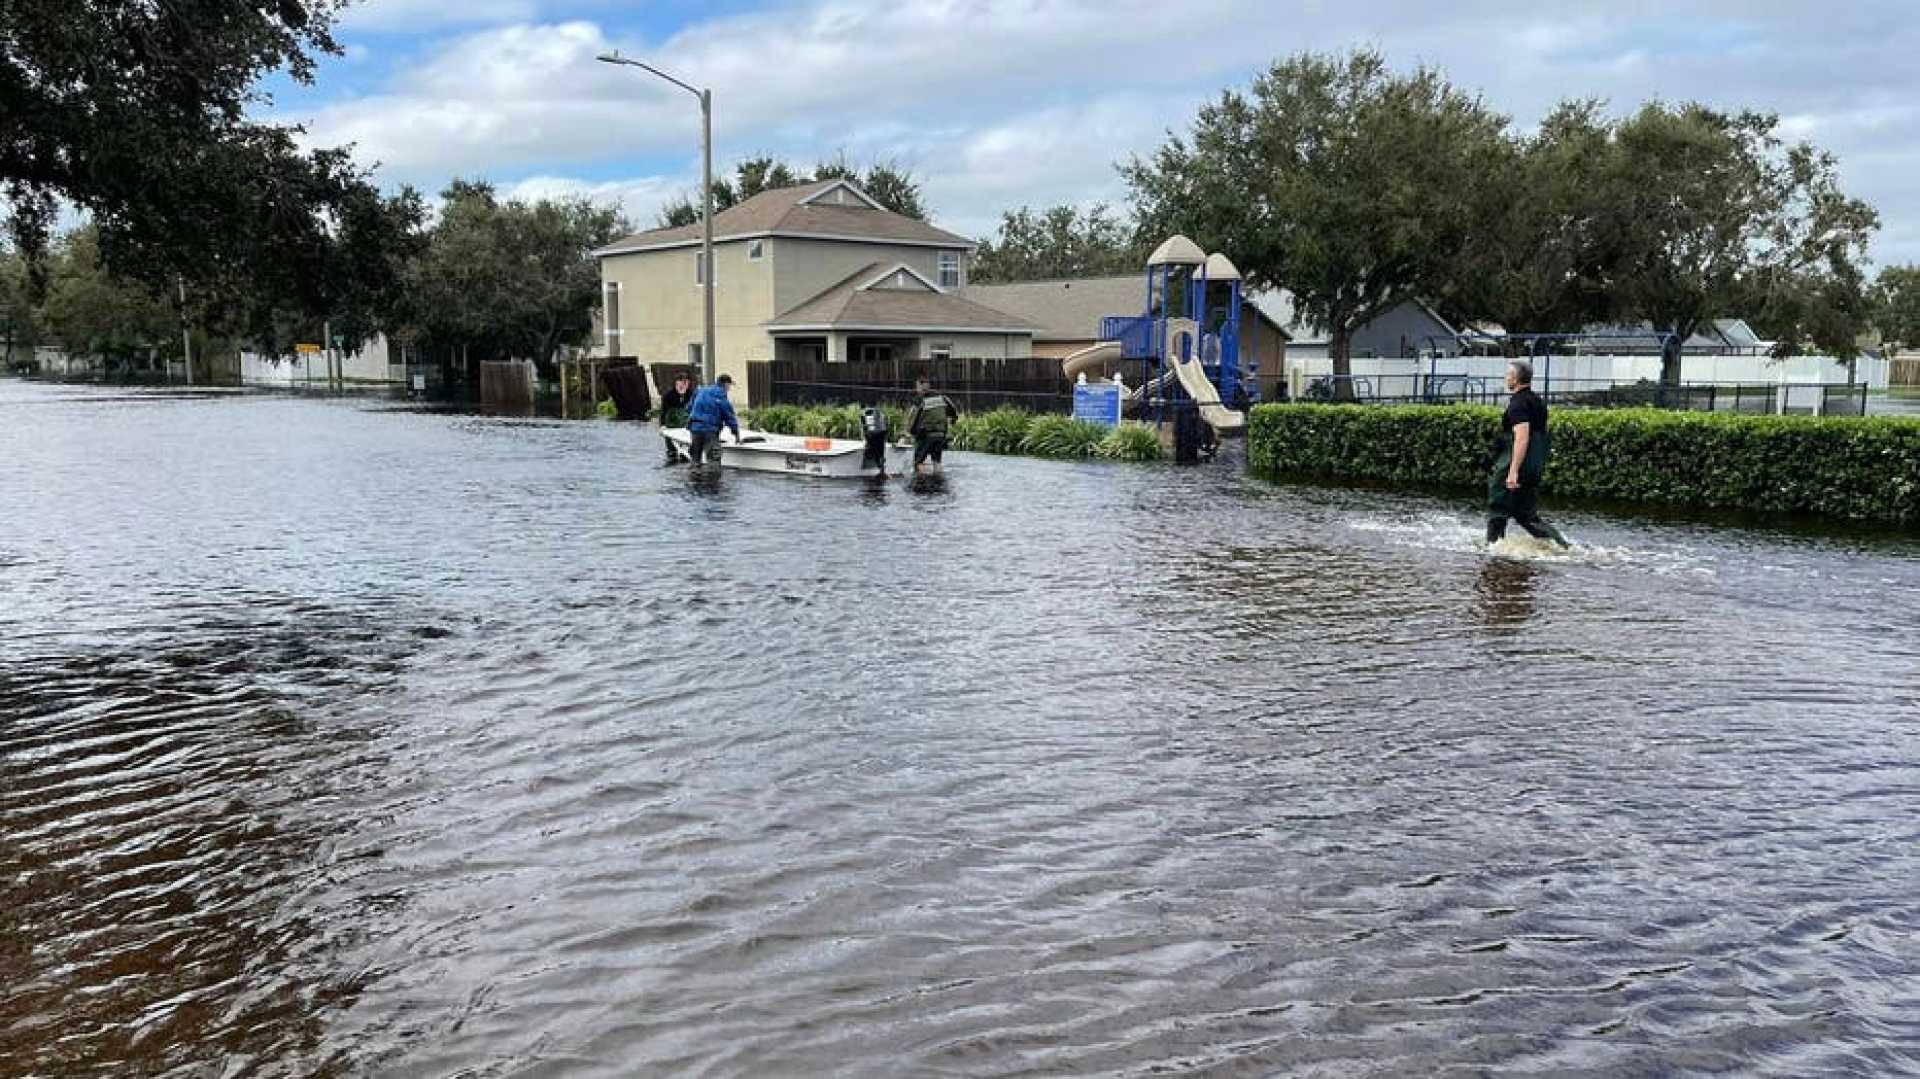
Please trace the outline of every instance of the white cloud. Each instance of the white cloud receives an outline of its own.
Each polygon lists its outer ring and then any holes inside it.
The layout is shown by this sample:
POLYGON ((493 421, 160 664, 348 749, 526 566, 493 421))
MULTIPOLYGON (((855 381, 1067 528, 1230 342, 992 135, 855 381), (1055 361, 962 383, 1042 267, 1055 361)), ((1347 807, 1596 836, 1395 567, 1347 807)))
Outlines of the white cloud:
MULTIPOLYGON (((975 232, 990 228, 1005 206, 1122 198, 1113 162, 1157 143, 1164 129, 1185 127, 1196 104, 1285 53, 1374 45, 1397 65, 1431 62, 1526 125, 1563 97, 1603 96, 1622 110, 1650 97, 1776 110, 1791 116, 1787 132, 1815 136, 1848 162, 1920 142, 1904 104, 1920 94, 1920 76, 1905 59, 1920 48, 1920 21, 1899 19, 1895 0, 1813 10, 1786 0, 1706 0, 1683 20, 1652 0, 1625 0, 1602 11, 1575 0, 1466 0, 1443 6, 1420 0, 1282 5, 1250 0, 1194 0, 1190 3, 1005 0, 802 0, 797 7, 698 21, 665 40, 640 40, 588 22, 528 24, 534 0, 484 0, 462 10, 456 21, 496 25, 442 40, 376 94, 335 102, 305 117, 314 143, 358 142, 362 160, 385 162, 387 176, 435 187, 449 175, 607 174, 615 163, 641 161, 672 190, 690 190, 697 151, 697 112, 687 95, 641 72, 593 62, 608 48, 660 61, 686 80, 715 88, 716 164, 763 151, 806 163, 843 149, 862 159, 899 157, 926 178, 929 196, 948 226, 975 232)), ((1920 193, 1885 167, 1861 167, 1846 174, 1892 221, 1920 213, 1920 193)), ((359 26, 447 25, 452 9, 415 0, 376 0, 356 17, 359 26)), ((1899 243, 1899 257, 1920 257, 1909 243, 1899 243)))
POLYGON ((531 20, 537 16, 536 0, 461 0, 451 3, 446 0, 362 0, 343 12, 339 25, 344 32, 413 32, 457 26, 471 26, 531 20))

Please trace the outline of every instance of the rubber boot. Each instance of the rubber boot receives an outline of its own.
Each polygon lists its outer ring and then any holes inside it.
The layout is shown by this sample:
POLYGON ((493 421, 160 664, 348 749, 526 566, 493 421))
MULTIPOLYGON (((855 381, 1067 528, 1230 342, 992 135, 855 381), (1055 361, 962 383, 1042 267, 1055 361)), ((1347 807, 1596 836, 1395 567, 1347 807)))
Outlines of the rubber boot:
POLYGON ((1486 542, 1490 546, 1504 539, 1507 530, 1508 520, 1503 517, 1493 517, 1488 519, 1486 530, 1486 542))

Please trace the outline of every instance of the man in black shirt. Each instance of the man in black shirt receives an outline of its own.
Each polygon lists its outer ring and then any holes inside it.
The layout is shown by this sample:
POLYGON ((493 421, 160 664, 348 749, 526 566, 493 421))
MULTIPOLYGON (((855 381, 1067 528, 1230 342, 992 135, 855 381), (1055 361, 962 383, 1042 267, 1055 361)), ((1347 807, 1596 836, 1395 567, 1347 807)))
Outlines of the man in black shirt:
POLYGON ((1486 537, 1490 545, 1505 537, 1509 518, 1516 521, 1535 538, 1551 539, 1563 548, 1571 545, 1557 529, 1542 520, 1537 513, 1537 498, 1550 447, 1547 406, 1531 389, 1532 367, 1524 361, 1514 361, 1506 372, 1506 387, 1512 395, 1504 416, 1497 457, 1488 478, 1489 514, 1486 537))

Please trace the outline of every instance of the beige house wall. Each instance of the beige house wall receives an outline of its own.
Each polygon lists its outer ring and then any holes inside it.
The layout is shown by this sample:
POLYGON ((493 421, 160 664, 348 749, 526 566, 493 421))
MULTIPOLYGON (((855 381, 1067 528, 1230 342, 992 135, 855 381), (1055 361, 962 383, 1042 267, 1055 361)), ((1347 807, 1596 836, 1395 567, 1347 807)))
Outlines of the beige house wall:
MULTIPOLYGON (((614 256, 602 259, 602 281, 620 283, 619 320, 619 340, 614 352, 638 357, 642 362, 687 362, 689 345, 702 342, 704 334, 704 290, 696 276, 696 258, 701 248, 694 246, 614 256)), ((771 343, 760 326, 771 316, 773 277, 770 240, 766 242, 761 260, 749 260, 749 241, 715 243, 716 274, 714 281, 717 368, 743 378, 745 361, 771 358, 771 343)))
MULTIPOLYGON (((925 276, 930 281, 938 283, 938 255, 941 248, 861 242, 857 243, 797 238, 769 239, 774 261, 773 307, 763 319, 788 310, 812 298, 868 264, 878 262, 905 264, 925 276)), ((966 280, 967 254, 962 248, 949 248, 960 254, 962 285, 966 280)))

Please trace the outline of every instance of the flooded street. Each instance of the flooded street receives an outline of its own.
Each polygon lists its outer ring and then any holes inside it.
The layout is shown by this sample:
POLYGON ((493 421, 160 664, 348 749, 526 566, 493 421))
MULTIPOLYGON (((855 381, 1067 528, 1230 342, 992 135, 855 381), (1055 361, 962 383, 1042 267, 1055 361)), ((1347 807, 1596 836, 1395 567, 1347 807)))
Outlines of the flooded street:
POLYGON ((1546 507, 1581 549, 1487 558, 1470 499, 1269 484, 1224 464, 1188 469, 953 455, 945 484, 920 490, 664 469, 651 427, 438 414, 385 402, 173 396, 0 383, 0 1075, 714 1076, 1920 1074, 1920 538, 1546 507))

